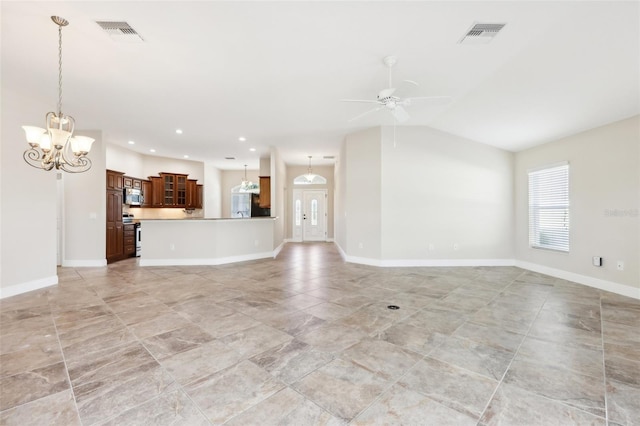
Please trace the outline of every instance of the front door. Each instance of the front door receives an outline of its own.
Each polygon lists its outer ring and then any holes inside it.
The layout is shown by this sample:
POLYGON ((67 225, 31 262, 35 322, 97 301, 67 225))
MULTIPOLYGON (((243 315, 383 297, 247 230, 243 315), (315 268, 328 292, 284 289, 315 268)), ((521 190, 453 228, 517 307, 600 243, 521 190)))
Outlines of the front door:
POLYGON ((295 241, 326 241, 326 206, 327 190, 294 190, 293 210, 293 236, 295 241))

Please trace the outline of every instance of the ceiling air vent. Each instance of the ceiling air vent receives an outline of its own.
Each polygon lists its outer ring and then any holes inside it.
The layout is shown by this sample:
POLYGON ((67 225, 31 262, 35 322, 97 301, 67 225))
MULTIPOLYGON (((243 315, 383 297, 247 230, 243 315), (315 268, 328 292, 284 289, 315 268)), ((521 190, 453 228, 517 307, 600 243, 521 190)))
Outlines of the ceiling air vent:
POLYGON ((335 156, 323 156, 323 159, 330 160, 336 159, 335 158, 335 156))
POLYGON ((459 44, 486 44, 490 42, 506 24, 501 24, 475 23, 467 32, 459 42, 459 44))
POLYGON ((137 43, 145 41, 136 30, 130 26, 127 22, 123 21, 95 21, 113 40, 120 42, 135 42, 137 43))

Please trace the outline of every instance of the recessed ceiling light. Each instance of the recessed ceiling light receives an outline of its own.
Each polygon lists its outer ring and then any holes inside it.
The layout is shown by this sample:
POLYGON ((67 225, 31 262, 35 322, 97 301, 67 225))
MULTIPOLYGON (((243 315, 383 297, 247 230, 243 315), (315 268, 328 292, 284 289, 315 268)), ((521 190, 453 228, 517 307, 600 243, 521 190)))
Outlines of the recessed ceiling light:
POLYGON ((130 141, 129 139, 128 144, 133 145, 135 144, 135 142, 131 140, 130 141))
POLYGON ((246 141, 246 138, 241 136, 241 137, 238 138, 239 141, 242 142, 246 141))
POLYGON ((225 157, 226 160, 235 160, 235 157, 225 157))
POLYGON ((254 152, 256 151, 256 148, 250 148, 249 151, 254 152))
POLYGON ((184 132, 180 129, 176 129, 176 134, 181 134, 184 132))
POLYGON ((189 155, 184 155, 183 158, 187 159, 188 157, 189 159, 189 155))
POLYGON ((150 152, 154 153, 157 151, 154 149, 150 149, 150 152))

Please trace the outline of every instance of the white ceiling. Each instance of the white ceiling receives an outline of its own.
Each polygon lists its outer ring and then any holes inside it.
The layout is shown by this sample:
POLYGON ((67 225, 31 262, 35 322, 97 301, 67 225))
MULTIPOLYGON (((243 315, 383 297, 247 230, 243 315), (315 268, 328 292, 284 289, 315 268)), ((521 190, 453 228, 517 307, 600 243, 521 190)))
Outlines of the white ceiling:
MULTIPOLYGON (((260 154, 267 154, 270 144, 277 147, 288 164, 307 164, 309 154, 317 165, 328 163, 319 157, 337 154, 344 135, 363 128, 394 123, 388 111, 380 111, 353 122, 347 121, 371 106, 339 102, 343 98, 373 99, 387 84, 387 71, 381 59, 390 54, 398 56, 393 81, 410 79, 420 83, 413 96, 450 95, 452 102, 438 106, 414 104, 407 109, 412 118, 403 125, 424 125, 514 152, 640 113, 640 5, 639 1, 480 2, 402 2, 388 1, 366 2, 160 2, 138 1, 116 2, 1 2, 2 15, 2 87, 20 87, 24 94, 49 100, 53 111, 57 98, 57 28, 49 16, 58 14, 71 22, 63 31, 64 87, 63 111, 75 116, 78 128, 102 129, 108 142, 131 148, 127 141, 136 141, 132 149, 147 153, 151 147, 161 156, 207 160, 224 169, 257 168, 260 154), (462 45, 457 43, 474 22, 508 24, 489 45, 462 45), (145 39, 144 43, 116 43, 94 22, 98 20, 125 20, 145 39), (175 135, 175 128, 183 129, 183 135, 175 135), (224 160, 225 156, 235 156, 237 161, 224 160)), ((39 125, 39 117, 24 117, 25 124, 39 125)))

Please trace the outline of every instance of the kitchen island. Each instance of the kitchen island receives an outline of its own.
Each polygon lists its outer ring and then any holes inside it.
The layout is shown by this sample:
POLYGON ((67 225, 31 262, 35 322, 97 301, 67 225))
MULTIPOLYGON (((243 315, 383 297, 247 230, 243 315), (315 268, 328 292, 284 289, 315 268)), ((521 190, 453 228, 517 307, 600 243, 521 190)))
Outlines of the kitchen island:
POLYGON ((274 248, 274 231, 275 217, 262 217, 258 218, 234 219, 215 219, 197 218, 175 219, 140 219, 142 230, 142 248, 139 262, 140 266, 188 265, 216 265, 258 259, 275 257, 281 246, 274 248))

